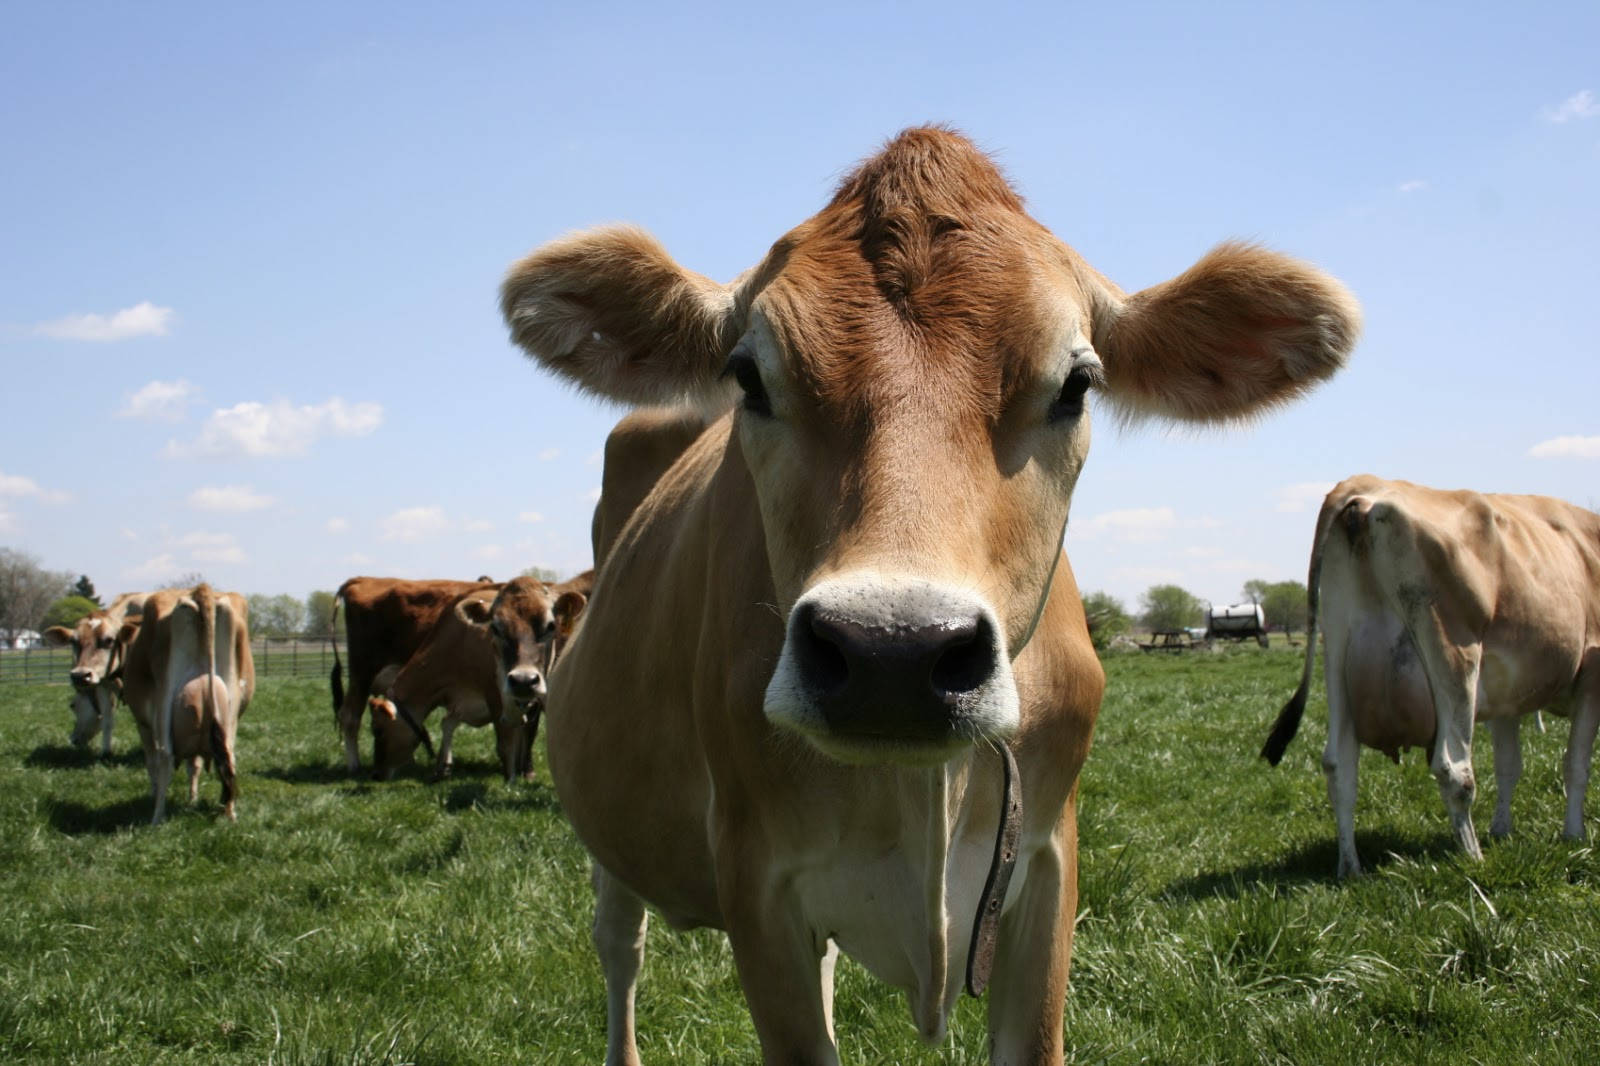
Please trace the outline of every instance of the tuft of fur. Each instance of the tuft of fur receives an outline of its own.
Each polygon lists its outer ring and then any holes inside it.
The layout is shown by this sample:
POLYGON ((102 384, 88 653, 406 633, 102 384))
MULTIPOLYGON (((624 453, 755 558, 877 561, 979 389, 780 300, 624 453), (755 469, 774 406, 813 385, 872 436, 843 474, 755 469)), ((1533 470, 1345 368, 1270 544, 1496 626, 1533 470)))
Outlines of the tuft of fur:
POLYGON ((1133 294, 1096 323, 1095 345, 1105 364, 1111 395, 1132 415, 1200 422, 1238 420, 1296 399, 1343 367, 1360 333, 1361 317, 1358 302, 1342 284, 1314 266, 1249 243, 1223 242, 1181 275, 1133 294))

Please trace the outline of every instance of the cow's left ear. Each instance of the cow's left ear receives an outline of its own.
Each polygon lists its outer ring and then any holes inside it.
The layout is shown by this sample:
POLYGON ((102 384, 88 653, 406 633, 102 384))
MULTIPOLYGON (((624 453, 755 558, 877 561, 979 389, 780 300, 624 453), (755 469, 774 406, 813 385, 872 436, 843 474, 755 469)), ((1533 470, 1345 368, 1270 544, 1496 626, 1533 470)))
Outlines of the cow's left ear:
POLYGON ((470 596, 463 599, 456 604, 455 613, 461 620, 469 625, 479 628, 487 627, 492 616, 492 602, 477 596, 470 596))
POLYGON ((54 647, 62 646, 71 642, 73 633, 65 627, 57 625, 49 627, 40 635, 42 642, 45 646, 54 647))
POLYGON ((1228 243, 1215 248, 1180 276, 1125 297, 1107 291, 1096 303, 1093 343, 1104 364, 1110 397, 1128 413, 1195 422, 1236 420, 1293 400, 1341 368, 1353 347, 1362 324, 1358 302, 1341 283, 1309 264, 1249 244, 1228 243))
POLYGON ((544 366, 591 392, 633 404, 671 403, 717 391, 725 360, 739 337, 731 288, 680 267, 650 235, 634 227, 611 227, 567 236, 542 247, 512 266, 501 288, 501 309, 514 341, 544 366))
POLYGON ((587 602, 587 597, 577 591, 567 591, 558 597, 552 609, 556 620, 556 635, 564 640, 570 637, 587 602))

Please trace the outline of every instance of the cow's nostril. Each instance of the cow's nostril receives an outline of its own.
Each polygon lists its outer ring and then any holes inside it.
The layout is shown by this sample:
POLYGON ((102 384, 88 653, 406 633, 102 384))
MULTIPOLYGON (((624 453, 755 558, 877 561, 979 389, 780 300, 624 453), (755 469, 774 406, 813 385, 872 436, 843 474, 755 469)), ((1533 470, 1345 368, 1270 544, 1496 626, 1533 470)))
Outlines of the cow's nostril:
POLYGON ((930 681, 936 691, 942 694, 958 694, 973 691, 988 681, 994 670, 995 651, 992 630, 986 618, 980 617, 971 624, 947 631, 947 642, 930 670, 930 681))
POLYGON ((810 683, 823 692, 835 691, 846 683, 850 674, 849 662, 844 651, 849 636, 833 620, 822 617, 813 604, 805 604, 799 610, 803 612, 797 621, 796 632, 802 639, 797 643, 802 667, 810 683))

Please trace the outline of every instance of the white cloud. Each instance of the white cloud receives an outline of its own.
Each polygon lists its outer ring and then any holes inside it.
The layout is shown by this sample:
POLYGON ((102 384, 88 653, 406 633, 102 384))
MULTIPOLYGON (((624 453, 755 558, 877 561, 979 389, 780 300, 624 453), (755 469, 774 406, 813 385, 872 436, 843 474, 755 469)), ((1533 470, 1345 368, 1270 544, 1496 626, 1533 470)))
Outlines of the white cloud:
POLYGON ((190 506, 202 510, 242 513, 265 509, 275 502, 272 497, 258 493, 247 486, 239 485, 201 487, 191 493, 188 499, 190 506))
POLYGON ((164 336, 175 315, 171 308, 159 307, 145 301, 131 307, 107 315, 96 313, 80 313, 37 324, 33 333, 58 339, 100 342, 114 342, 140 336, 164 336))
POLYGON ((364 567, 373 565, 375 561, 371 556, 359 552, 355 552, 344 556, 341 561, 347 565, 364 567))
POLYGON ((503 546, 496 544, 487 544, 479 547, 473 551, 473 556, 479 560, 490 561, 496 560, 502 557, 504 553, 503 546))
POLYGON ((381 425, 383 414, 381 405, 372 402, 348 404, 341 398, 335 397, 319 405, 293 405, 281 398, 268 404, 251 401, 214 411, 208 418, 197 439, 188 445, 168 442, 168 456, 232 456, 267 457, 304 455, 318 438, 327 435, 352 437, 370 434, 381 425))
POLYGON ((382 539, 405 542, 416 542, 436 536, 449 529, 450 524, 441 508, 434 506, 405 508, 384 518, 380 524, 382 539))
POLYGON ((600 466, 603 462, 603 450, 596 450, 588 455, 584 461, 586 466, 600 466))
POLYGON ((479 519, 477 520, 467 520, 462 523, 462 531, 470 533, 483 533, 493 531, 495 527, 493 523, 486 520, 479 519))
POLYGON ((177 541, 178 546, 187 549, 191 559, 202 562, 217 562, 236 563, 245 561, 245 555, 232 534, 198 530, 186 534, 177 541))
POLYGON ((1414 179, 1403 182, 1397 186, 1397 191, 1403 194, 1409 194, 1426 190, 1428 187, 1428 182, 1420 179, 1414 179))
POLYGON ((132 529, 128 527, 122 527, 120 530, 120 535, 123 539, 131 542, 139 539, 137 533, 132 529))
POLYGON ((14 515, 6 511, 0 510, 0 532, 12 532, 17 528, 14 515))
POLYGON ((598 502, 602 494, 602 489, 596 486, 584 494, 582 498, 589 503, 593 503, 598 502))
POLYGON ((1546 107, 1542 113, 1545 121, 1554 124, 1563 124, 1570 121, 1590 119, 1600 115, 1600 100, 1592 90, 1584 89, 1567 98, 1555 107, 1546 107))
POLYGON ((126 399, 124 405, 117 413, 118 417, 124 417, 176 421, 183 417, 187 408, 198 396, 199 389, 186 380, 180 379, 172 382, 152 381, 130 394, 126 399))
POLYGON ((48 503, 63 503, 71 498, 70 494, 59 490, 47 490, 38 485, 33 479, 20 475, 8 475, 0 470, 0 496, 23 497, 36 498, 48 503))
POLYGON ((178 567, 174 555, 168 552, 156 556, 123 572, 126 577, 143 580, 162 580, 169 579, 177 573, 178 567))
POLYGON ((534 524, 544 521, 544 517, 539 511, 522 511, 518 516, 518 521, 523 523, 534 524))
POLYGON ((1320 507, 1323 500, 1337 483, 1329 481, 1310 481, 1290 484, 1279 488, 1276 510, 1282 513, 1300 513, 1320 507))
POLYGON ((328 520, 325 527, 327 532, 331 534, 342 534, 348 531, 350 527, 349 523, 344 517, 333 517, 328 520))
POLYGON ((1182 580, 1184 576, 1182 572, 1174 569, 1155 567, 1126 567, 1113 571, 1114 576, 1145 585, 1176 583, 1182 580))
POLYGON ((1093 537, 1107 532, 1125 541, 1146 542, 1161 539, 1165 534, 1177 527, 1176 513, 1169 507, 1127 509, 1105 512, 1069 526, 1069 536, 1093 537))
POLYGON ((1582 436, 1570 435, 1553 438, 1540 443, 1530 449, 1527 455, 1537 458, 1563 458, 1600 459, 1600 436, 1582 436))
POLYGON ((553 460, 561 455, 561 448, 551 447, 540 451, 537 455, 538 460, 546 462, 553 460))

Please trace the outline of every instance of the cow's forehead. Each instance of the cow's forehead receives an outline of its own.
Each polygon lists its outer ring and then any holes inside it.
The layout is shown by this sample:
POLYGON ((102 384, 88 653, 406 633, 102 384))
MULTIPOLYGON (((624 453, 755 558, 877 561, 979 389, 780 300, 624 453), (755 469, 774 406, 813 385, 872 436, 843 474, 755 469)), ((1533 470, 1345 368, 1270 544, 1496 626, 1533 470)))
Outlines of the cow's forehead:
POLYGON ((803 382, 822 399, 870 400, 873 381, 883 385, 895 399, 907 381, 950 395, 952 387, 980 402, 998 402, 1042 355, 1073 344, 1072 334, 1087 333, 1072 251, 1032 220, 991 162, 964 141, 929 130, 934 137, 896 143, 846 181, 827 208, 779 240, 765 261, 745 279, 754 334, 767 334, 803 382))
POLYGON ((551 609, 552 598, 543 582, 529 578, 518 578, 507 584, 497 596, 492 607, 492 614, 503 622, 508 622, 541 617, 551 609))

